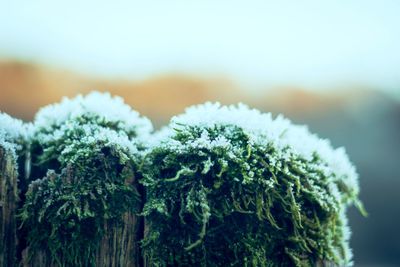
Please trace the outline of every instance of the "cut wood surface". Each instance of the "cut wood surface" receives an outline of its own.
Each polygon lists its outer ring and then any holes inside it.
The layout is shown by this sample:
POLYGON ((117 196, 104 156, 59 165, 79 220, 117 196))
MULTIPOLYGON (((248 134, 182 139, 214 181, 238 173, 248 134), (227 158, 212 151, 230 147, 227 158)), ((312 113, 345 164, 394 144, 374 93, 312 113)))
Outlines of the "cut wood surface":
POLYGON ((17 186, 17 171, 15 159, 11 152, 0 146, 0 217, 0 267, 10 267, 15 266, 16 246, 16 218, 17 186))

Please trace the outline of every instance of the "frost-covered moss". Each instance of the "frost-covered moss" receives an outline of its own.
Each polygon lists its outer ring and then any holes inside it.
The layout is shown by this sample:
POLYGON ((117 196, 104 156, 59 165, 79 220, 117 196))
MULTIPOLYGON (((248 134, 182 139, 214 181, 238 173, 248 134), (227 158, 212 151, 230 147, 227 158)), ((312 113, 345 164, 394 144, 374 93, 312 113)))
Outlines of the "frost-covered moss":
POLYGON ((63 161, 60 157, 65 152, 72 141, 77 141, 83 136, 90 138, 97 138, 96 131, 100 131, 107 130, 115 133, 110 136, 110 141, 121 142, 121 146, 134 147, 141 151, 145 149, 145 144, 149 136, 153 129, 151 122, 146 118, 141 116, 129 106, 123 102, 123 99, 119 97, 113 97, 108 93, 93 92, 85 96, 79 95, 73 99, 65 98, 59 103, 47 106, 41 109, 37 114, 34 121, 33 142, 32 148, 33 154, 33 165, 35 173, 31 177, 35 179, 43 177, 46 173, 48 169, 59 169, 63 161), (75 136, 68 136, 71 134, 75 134, 75 136))
POLYGON ((144 256, 151 266, 312 266, 322 259, 342 266, 351 266, 352 253, 349 244, 349 230, 345 214, 347 207, 353 204, 360 206, 358 198, 358 175, 343 149, 333 149, 327 140, 320 139, 311 133, 303 126, 297 126, 281 116, 275 119, 243 105, 229 107, 209 103, 189 108, 185 114, 173 118, 168 128, 159 133, 153 148, 146 158, 142 182, 147 190, 147 200, 143 212, 148 223, 148 231, 143 242, 144 256))
POLYGON ((108 94, 93 93, 83 97, 79 96, 73 100, 65 99, 60 103, 43 108, 37 115, 34 122, 33 143, 33 169, 31 177, 32 181, 26 194, 26 198, 21 214, 24 228, 28 234, 29 252, 45 251, 53 263, 62 266, 94 266, 97 248, 105 230, 105 224, 118 226, 124 212, 140 212, 142 204, 137 182, 140 177, 139 167, 146 145, 144 141, 152 129, 151 123, 124 104, 120 98, 113 98, 108 94))
POLYGON ((27 124, 22 121, 18 119, 13 118, 7 114, 0 112, 0 145, 7 150, 9 150, 17 159, 17 155, 22 153, 23 150, 26 146, 30 137, 31 129, 31 125, 27 124))
POLYGON ((133 110, 129 105, 125 104, 122 98, 116 96, 112 97, 109 93, 101 93, 95 91, 85 96, 79 95, 73 99, 65 98, 59 103, 47 106, 41 109, 37 114, 35 118, 35 126, 38 130, 37 132, 45 135, 50 134, 57 129, 71 121, 79 122, 81 124, 93 124, 118 131, 123 131, 130 137, 136 137, 140 138, 149 134, 153 129, 150 121, 146 118, 141 116, 137 111, 133 110))
POLYGON ((33 128, 31 123, 25 123, 18 119, 12 117, 7 114, 0 112, 0 146, 11 154, 16 162, 15 166, 18 174, 18 186, 20 191, 24 191, 26 178, 30 175, 30 148, 32 132, 32 128, 33 128))

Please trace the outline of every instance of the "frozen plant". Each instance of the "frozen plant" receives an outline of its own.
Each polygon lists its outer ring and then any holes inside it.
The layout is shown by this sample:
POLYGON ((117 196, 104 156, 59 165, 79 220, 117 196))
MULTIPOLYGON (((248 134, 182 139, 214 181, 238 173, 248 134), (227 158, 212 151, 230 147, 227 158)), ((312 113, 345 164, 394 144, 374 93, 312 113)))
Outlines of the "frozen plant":
POLYGON ((32 176, 33 179, 40 178, 45 175, 48 169, 59 169, 62 164, 62 160, 60 157, 65 149, 68 150, 69 143, 75 140, 79 141, 80 137, 87 136, 94 139, 98 138, 96 131, 102 131, 107 130, 115 133, 113 137, 114 141, 122 141, 121 145, 125 146, 130 142, 135 143, 128 146, 136 146, 141 152, 145 149, 146 143, 153 128, 150 120, 142 116, 125 103, 121 97, 113 97, 108 93, 101 93, 95 91, 85 96, 79 95, 73 99, 65 98, 59 103, 49 105, 43 108, 36 114, 34 122, 33 139, 33 163, 35 172, 32 176), (117 136, 123 136, 123 138, 117 138, 117 136))
POLYGON ((146 118, 141 116, 137 111, 133 110, 129 105, 125 104, 122 98, 117 96, 112 97, 109 93, 102 93, 95 91, 85 96, 79 95, 72 99, 64 97, 61 102, 42 108, 37 114, 35 118, 35 127, 38 133, 50 134, 56 129, 66 124, 70 121, 74 121, 81 124, 95 124, 103 127, 125 132, 130 137, 141 137, 149 135, 153 128, 151 122, 146 118))
POLYGON ((33 140, 32 147, 33 169, 31 180, 20 216, 27 233, 30 256, 41 251, 47 256, 51 264, 63 266, 94 266, 96 261, 96 253, 104 233, 106 223, 111 229, 120 225, 122 215, 128 212, 139 213, 142 205, 138 181, 141 176, 139 169, 146 146, 145 141, 153 128, 149 120, 141 116, 124 103, 121 98, 95 92, 85 96, 79 96, 73 99, 64 99, 61 103, 48 106, 39 111, 34 122, 33 140))
POLYGON ((19 182, 20 184, 24 182, 24 178, 28 176, 30 171, 29 156, 30 143, 31 139, 32 127, 31 123, 25 123, 18 119, 13 118, 7 114, 0 112, 0 148, 4 149, 8 153, 14 158, 15 163, 14 165, 19 176, 19 182))
POLYGON ((340 266, 351 266, 352 254, 349 245, 350 232, 345 213, 348 206, 354 204, 362 210, 359 200, 358 176, 343 148, 334 149, 328 141, 311 134, 305 126, 294 125, 282 116, 273 119, 271 114, 265 114, 241 104, 236 106, 222 106, 218 103, 208 103, 188 108, 184 114, 174 117, 168 126, 159 133, 144 163, 142 184, 146 187, 147 199, 143 211, 149 227, 142 244, 146 261, 156 266, 313 266, 323 261, 335 263, 340 266))
POLYGON ((26 124, 22 121, 18 119, 13 118, 7 114, 0 112, 0 146, 1 146, 15 155, 20 153, 25 146, 28 141, 30 134, 31 128, 31 124, 26 124))

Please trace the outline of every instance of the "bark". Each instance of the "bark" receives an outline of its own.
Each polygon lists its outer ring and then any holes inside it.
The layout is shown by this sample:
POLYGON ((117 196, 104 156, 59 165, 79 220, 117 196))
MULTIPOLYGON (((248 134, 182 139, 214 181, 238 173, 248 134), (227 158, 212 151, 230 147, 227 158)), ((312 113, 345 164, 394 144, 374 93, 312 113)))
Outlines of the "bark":
POLYGON ((17 164, 15 158, 11 153, 0 146, 0 266, 5 267, 10 267, 15 266, 17 238, 16 237, 16 203, 18 198, 17 195, 17 180, 18 176, 17 171, 17 164))
POLYGON ((31 251, 29 245, 22 253, 22 261, 20 265, 24 267, 42 266, 45 267, 55 267, 56 265, 51 264, 51 260, 50 255, 43 250, 31 251))

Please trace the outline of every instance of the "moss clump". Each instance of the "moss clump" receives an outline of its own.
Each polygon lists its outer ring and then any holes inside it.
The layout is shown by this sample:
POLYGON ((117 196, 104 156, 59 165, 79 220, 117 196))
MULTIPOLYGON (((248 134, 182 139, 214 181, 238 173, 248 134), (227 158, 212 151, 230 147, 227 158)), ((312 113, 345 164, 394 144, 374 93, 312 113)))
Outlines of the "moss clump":
POLYGON ((173 118, 168 128, 159 133, 158 140, 146 158, 142 182, 147 190, 147 200, 143 212, 148 223, 148 229, 143 244, 145 259, 152 266, 312 266, 322 259, 343 266, 351 265, 351 251, 349 247, 349 232, 345 212, 349 205, 358 203, 358 177, 343 149, 333 149, 327 141, 309 133, 306 128, 294 125, 282 117, 273 120, 270 114, 264 114, 241 105, 226 107, 210 103, 200 106, 189 108, 185 114, 173 118))
POLYGON ((120 98, 112 98, 107 94, 93 93, 85 97, 80 96, 72 100, 66 99, 60 104, 47 107, 38 113, 34 124, 33 145, 33 170, 29 187, 21 213, 23 226, 28 235, 29 257, 42 250, 52 263, 61 266, 95 266, 95 254, 105 230, 105 224, 118 226, 125 212, 140 212, 142 204, 137 182, 141 175, 138 170, 141 163, 145 146, 143 139, 151 131, 151 124, 147 119, 143 118, 122 103, 120 98), (43 172, 47 172, 44 178, 43 172))
POLYGON ((118 97, 112 97, 107 93, 93 92, 85 96, 79 95, 72 99, 65 98, 59 103, 47 106, 41 109, 36 116, 33 127, 32 142, 32 163, 33 167, 32 180, 43 177, 46 173, 48 169, 60 170, 64 160, 59 156, 68 151, 68 146, 73 142, 85 136, 96 139, 99 136, 107 133, 97 131, 108 130, 113 134, 109 138, 120 139, 116 142, 122 142, 121 145, 128 148, 134 146, 140 151, 145 150, 145 143, 153 129, 150 121, 146 118, 141 116, 124 103, 122 98, 118 97))

